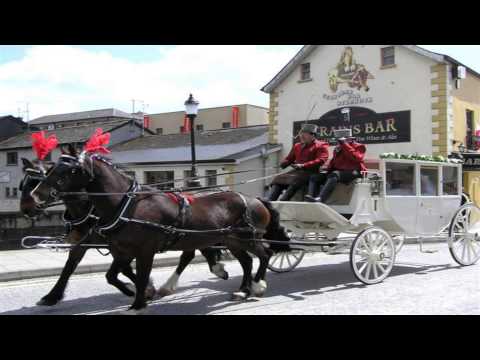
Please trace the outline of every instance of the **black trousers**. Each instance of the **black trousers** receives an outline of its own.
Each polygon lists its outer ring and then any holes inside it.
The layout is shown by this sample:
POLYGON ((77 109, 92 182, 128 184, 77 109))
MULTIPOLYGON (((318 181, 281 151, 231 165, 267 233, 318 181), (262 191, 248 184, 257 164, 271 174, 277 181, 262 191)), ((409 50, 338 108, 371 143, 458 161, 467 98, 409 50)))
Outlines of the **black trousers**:
POLYGON ((318 196, 321 198, 320 202, 325 202, 329 197, 335 188, 338 182, 342 183, 347 184, 351 182, 355 179, 361 177, 361 173, 357 170, 333 170, 333 171, 316 174, 312 175, 309 180, 309 188, 308 192, 310 196, 317 197, 318 192, 321 185, 323 186, 318 196))

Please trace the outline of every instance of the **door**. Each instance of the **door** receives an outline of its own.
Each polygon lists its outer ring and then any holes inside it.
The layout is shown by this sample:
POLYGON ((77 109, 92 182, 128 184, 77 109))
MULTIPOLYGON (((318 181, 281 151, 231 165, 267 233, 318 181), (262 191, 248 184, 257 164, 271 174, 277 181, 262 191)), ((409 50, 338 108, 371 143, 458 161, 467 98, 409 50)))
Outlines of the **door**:
POLYGON ((442 199, 440 195, 440 175, 439 166, 433 165, 419 165, 419 187, 420 193, 418 199, 418 203, 416 228, 419 235, 430 235, 437 234, 440 230, 442 221, 443 206, 442 199))
POLYGON ((418 202, 417 191, 416 170, 415 163, 405 163, 404 162, 385 162, 385 193, 386 209, 395 221, 403 230, 408 235, 414 235, 416 226, 417 200, 418 202))

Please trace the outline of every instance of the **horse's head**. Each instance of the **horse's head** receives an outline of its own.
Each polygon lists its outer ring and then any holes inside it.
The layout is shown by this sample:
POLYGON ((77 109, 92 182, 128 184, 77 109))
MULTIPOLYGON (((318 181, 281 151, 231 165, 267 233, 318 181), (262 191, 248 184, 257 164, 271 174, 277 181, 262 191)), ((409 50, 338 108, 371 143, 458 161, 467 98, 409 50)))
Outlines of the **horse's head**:
POLYGON ((37 205, 44 206, 51 202, 59 199, 59 193, 70 192, 76 192, 85 188, 91 180, 92 176, 91 172, 88 167, 89 162, 83 161, 82 154, 78 154, 77 150, 73 144, 69 144, 67 149, 61 148, 62 153, 57 161, 46 173, 45 179, 38 184, 31 192, 31 195, 37 205))
POLYGON ((41 213, 43 209, 39 208, 32 197, 31 192, 41 181, 45 179, 46 173, 54 164, 50 162, 31 161, 22 157, 24 178, 20 181, 19 190, 21 191, 20 208, 21 212, 28 218, 36 218, 41 213))

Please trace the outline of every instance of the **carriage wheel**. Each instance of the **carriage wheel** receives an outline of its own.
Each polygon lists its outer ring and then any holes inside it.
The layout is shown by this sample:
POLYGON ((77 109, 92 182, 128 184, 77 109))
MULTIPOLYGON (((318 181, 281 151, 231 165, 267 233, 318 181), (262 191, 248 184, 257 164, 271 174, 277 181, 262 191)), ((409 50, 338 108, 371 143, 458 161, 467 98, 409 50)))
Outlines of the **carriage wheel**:
POLYGON ((291 271, 296 268, 303 258, 305 254, 305 250, 291 250, 288 252, 280 252, 275 254, 271 257, 269 262, 268 267, 271 271, 279 273, 283 273, 291 271))
POLYGON ((358 234, 352 245, 350 253, 350 264, 354 274, 358 280, 368 285, 378 283, 384 280, 390 273, 393 267, 395 260, 395 245, 390 235, 382 229, 375 227, 369 227, 358 234))
POLYGON ((474 203, 468 203, 461 207, 454 216, 449 229, 448 240, 449 250, 452 256, 457 263, 463 266, 467 266, 475 264, 480 257, 480 210, 474 203))

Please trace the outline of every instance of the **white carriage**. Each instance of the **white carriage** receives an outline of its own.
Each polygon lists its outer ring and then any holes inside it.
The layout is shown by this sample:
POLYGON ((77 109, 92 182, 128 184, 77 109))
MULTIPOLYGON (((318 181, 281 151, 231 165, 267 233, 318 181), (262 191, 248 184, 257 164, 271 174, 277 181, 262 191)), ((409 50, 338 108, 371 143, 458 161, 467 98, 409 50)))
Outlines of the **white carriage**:
POLYGON ((306 251, 311 250, 323 251, 329 253, 349 253, 351 267, 357 279, 366 284, 374 284, 382 281, 390 274, 395 262, 395 258, 406 238, 417 239, 421 245, 423 240, 443 238, 447 240, 450 252, 455 261, 463 266, 472 265, 480 258, 480 209, 472 203, 468 202, 462 206, 462 168, 460 164, 412 160, 382 159, 370 164, 368 175, 348 185, 339 184, 326 204, 301 202, 271 202, 280 213, 281 223, 291 235, 292 240, 291 251, 274 255, 270 261, 269 268, 276 272, 290 271, 300 263, 306 251))

